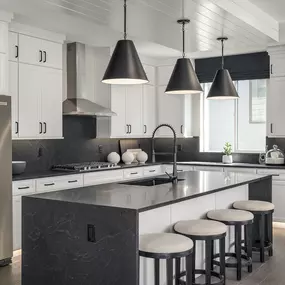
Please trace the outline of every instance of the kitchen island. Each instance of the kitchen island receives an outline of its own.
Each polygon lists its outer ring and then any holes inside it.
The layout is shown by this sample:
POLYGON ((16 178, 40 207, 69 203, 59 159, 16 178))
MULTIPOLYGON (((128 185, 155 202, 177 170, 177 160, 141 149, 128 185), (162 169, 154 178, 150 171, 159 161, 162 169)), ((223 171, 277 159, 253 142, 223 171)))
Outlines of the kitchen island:
MULTIPOLYGON (((191 171, 179 174, 179 179, 183 179, 175 185, 169 183, 149 187, 145 186, 118 184, 109 184, 86 187, 23 197, 23 235, 22 284, 60 285, 64 284, 73 285, 110 285, 133 284, 149 285, 153 284, 153 266, 150 260, 141 259, 140 267, 138 251, 139 234, 146 233, 171 231, 173 224, 179 220, 203 218, 208 211, 214 209, 229 208, 236 200, 255 199, 267 201, 272 201, 272 177, 267 175, 259 175, 236 173, 224 173, 197 171, 191 171)), ((197 249, 198 254, 197 263, 201 265, 204 257, 201 245, 197 249)), ((227 242, 228 248, 232 238, 231 230, 227 242)))

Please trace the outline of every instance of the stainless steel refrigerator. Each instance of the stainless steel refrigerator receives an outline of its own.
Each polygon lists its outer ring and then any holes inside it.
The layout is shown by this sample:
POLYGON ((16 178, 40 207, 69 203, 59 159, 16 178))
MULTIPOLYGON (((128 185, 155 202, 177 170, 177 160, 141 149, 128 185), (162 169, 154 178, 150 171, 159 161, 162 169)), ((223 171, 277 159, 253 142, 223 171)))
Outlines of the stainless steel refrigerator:
POLYGON ((11 127, 11 96, 0 95, 0 267, 5 265, 10 264, 13 253, 12 223, 12 150, 11 127))

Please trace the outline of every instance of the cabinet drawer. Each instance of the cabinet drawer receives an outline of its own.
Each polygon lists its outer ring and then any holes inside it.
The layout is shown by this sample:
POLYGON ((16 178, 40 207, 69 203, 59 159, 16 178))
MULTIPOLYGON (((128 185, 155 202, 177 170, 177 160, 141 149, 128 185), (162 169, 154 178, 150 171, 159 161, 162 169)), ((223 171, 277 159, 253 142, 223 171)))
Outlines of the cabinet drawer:
POLYGON ((144 173, 144 169, 142 167, 140 168, 133 168, 124 170, 124 179, 133 179, 143 177, 144 173))
POLYGON ((39 178, 36 182, 36 191, 38 192, 53 191, 83 187, 83 175, 79 174, 77 175, 71 175, 56 177, 52 177, 40 179, 39 178))
POLYGON ((285 181, 285 170, 279 169, 258 169, 257 172, 257 174, 273 175, 273 180, 280 180, 285 181))
POLYGON ((245 173, 251 173, 256 174, 256 171, 258 171, 254 168, 240 168, 236 167, 238 168, 234 167, 225 167, 224 170, 226 172, 230 172, 245 173))
POLYGON ((159 164, 158 166, 144 167, 144 176, 153 176, 162 174, 162 168, 159 164))
POLYGON ((208 166, 194 166, 194 170, 197 171, 213 171, 222 172, 224 171, 223 167, 218 167, 214 166, 216 167, 208 166))
POLYGON ((123 170, 111 170, 107 171, 104 171, 88 173, 84 174, 84 186, 88 186, 101 184, 105 184, 113 182, 115 182, 123 180, 123 170))
POLYGON ((13 196, 19 195, 23 195, 34 194, 36 191, 35 184, 35 180, 23 180, 21 181, 14 181, 12 185, 12 190, 13 196))

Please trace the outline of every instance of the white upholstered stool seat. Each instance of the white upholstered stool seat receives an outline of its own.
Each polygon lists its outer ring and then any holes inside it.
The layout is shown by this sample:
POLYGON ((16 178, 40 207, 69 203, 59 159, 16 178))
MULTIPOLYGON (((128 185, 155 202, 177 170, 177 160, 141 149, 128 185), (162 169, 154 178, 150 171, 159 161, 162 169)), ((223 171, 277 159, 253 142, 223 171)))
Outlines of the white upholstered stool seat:
POLYGON ((252 200, 247 200, 245 201, 238 201, 233 204, 233 207, 236 209, 251 211, 256 212, 269 211, 274 210, 274 204, 270 203, 271 202, 252 200))
POLYGON ((222 223, 214 221, 206 220, 201 220, 189 220, 181 221, 177 222, 174 226, 174 230, 179 233, 186 235, 199 236, 211 236, 220 235, 226 233, 227 229, 227 227, 222 223))
POLYGON ((182 235, 171 233, 155 233, 153 234, 146 234, 140 235, 139 242, 139 250, 144 252, 153 253, 159 253, 166 254, 184 252, 192 249, 193 247, 193 241, 189 238, 186 237, 182 235))
POLYGON ((254 219, 254 215, 250 212, 242 210, 228 209, 223 209, 219 210, 213 210, 208 212, 207 215, 208 218, 214 220, 224 222, 242 222, 249 221, 254 219))

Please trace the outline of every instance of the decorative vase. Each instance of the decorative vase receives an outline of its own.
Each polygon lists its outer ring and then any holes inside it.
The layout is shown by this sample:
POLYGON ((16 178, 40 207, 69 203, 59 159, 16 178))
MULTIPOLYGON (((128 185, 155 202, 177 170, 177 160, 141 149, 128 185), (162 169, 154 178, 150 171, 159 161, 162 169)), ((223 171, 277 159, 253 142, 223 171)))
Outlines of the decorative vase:
POLYGON ((122 156, 122 160, 125 164, 129 165, 130 164, 134 161, 134 156, 132 152, 126 151, 122 156))
POLYGON ((115 152, 111 152, 107 157, 108 162, 116 164, 118 164, 120 160, 120 156, 119 154, 115 152))
POLYGON ((233 163, 233 159, 232 155, 223 155, 222 158, 222 162, 225 164, 232 164, 233 163))
POLYGON ((144 163, 148 160, 148 156, 146 152, 142 151, 141 151, 139 152, 138 152, 136 157, 137 161, 141 164, 146 164, 144 163))

